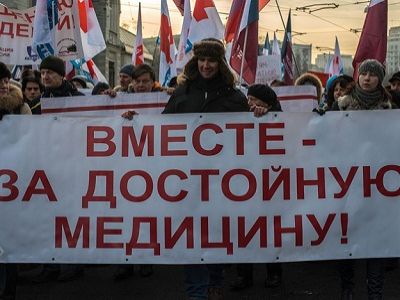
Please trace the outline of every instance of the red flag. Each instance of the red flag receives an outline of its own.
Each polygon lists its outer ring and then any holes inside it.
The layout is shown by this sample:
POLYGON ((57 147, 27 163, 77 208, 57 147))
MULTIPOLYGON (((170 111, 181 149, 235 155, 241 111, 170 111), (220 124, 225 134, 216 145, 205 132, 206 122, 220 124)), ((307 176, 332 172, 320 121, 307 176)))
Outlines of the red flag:
POLYGON ((354 78, 358 78, 358 72, 357 72, 359 64, 366 59, 375 59, 384 64, 386 59, 387 49, 387 32, 388 10, 388 0, 371 0, 366 17, 356 53, 353 60, 354 78))
POLYGON ((292 41, 291 24, 291 11, 289 11, 289 14, 286 26, 286 29, 283 42, 282 49, 281 53, 283 62, 284 70, 284 81, 286 85, 293 85, 294 83, 293 59, 292 41))
MULTIPOLYGON (((239 27, 239 25, 241 21, 243 10, 244 10, 245 0, 233 0, 228 19, 226 24, 225 33, 225 41, 228 43, 232 42, 239 27)), ((268 4, 270 0, 259 0, 259 4, 258 6, 260 12, 267 4, 268 4)))
POLYGON ((258 51, 258 23, 259 17, 258 4, 259 6, 258 0, 247 0, 245 3, 240 24, 239 24, 237 33, 234 40, 232 50, 230 61, 231 67, 249 84, 253 84, 255 81, 257 67, 258 51))
POLYGON ((173 0, 173 1, 177 7, 183 17, 184 14, 184 1, 186 0, 173 0))
POLYGON ((137 25, 137 33, 135 39, 134 49, 132 55, 132 65, 137 66, 144 63, 144 51, 142 31, 142 26, 141 7, 141 3, 139 2, 138 18, 137 25))

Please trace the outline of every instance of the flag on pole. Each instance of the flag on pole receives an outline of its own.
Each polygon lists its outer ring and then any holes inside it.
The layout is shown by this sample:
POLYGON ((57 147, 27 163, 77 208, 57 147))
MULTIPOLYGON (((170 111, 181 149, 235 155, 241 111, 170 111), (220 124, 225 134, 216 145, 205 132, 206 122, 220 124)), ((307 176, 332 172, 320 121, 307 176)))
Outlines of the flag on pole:
POLYGON ((330 62, 328 73, 330 77, 334 75, 338 75, 343 74, 343 61, 341 57, 338 39, 336 36, 335 47, 335 51, 333 56, 330 62))
POLYGON ((235 37, 235 35, 240 24, 243 10, 245 4, 245 0, 233 0, 228 19, 226 24, 225 33, 225 39, 226 43, 231 43, 235 37))
POLYGON ((160 39, 160 58, 159 79, 161 86, 167 86, 172 77, 176 77, 176 68, 175 63, 176 49, 173 37, 168 8, 167 0, 161 0, 161 16, 160 39))
POLYGON ((132 64, 135 66, 145 63, 144 62, 143 39, 142 34, 142 28, 141 7, 141 3, 139 2, 138 18, 137 25, 137 33, 136 35, 134 47, 132 55, 132 64))
POLYGON ((270 44, 269 37, 268 33, 267 33, 263 49, 263 55, 271 55, 272 53, 271 45, 270 44))
POLYGON ((38 1, 36 8, 34 22, 34 26, 32 47, 39 57, 43 59, 51 55, 56 55, 56 39, 55 39, 57 27, 59 21, 58 10, 58 0, 48 0, 46 1, 38 1))
POLYGON ((281 52, 278 40, 277 39, 275 31, 274 33, 274 38, 272 48, 272 53, 270 54, 275 55, 281 56, 281 52))
POLYGON ((284 38, 282 46, 282 50, 281 55, 283 63, 284 71, 284 81, 286 85, 293 85, 294 83, 293 59, 292 41, 291 24, 291 10, 289 10, 289 14, 287 22, 286 27, 284 38))
POLYGON ((103 34, 96 15, 92 0, 78 0, 78 6, 80 26, 80 33, 84 59, 88 61, 96 55, 106 49, 106 45, 103 34))
POLYGON ((193 12, 193 17, 190 26, 188 38, 188 42, 186 46, 187 50, 188 51, 192 50, 194 43, 206 38, 210 38, 223 39, 224 35, 224 27, 218 13, 213 0, 196 0, 195 6, 193 12))
POLYGON ((178 49, 176 64, 177 73, 181 73, 183 69, 186 64, 189 60, 191 55, 190 54, 190 50, 186 46, 188 43, 188 38, 190 26, 192 20, 191 11, 190 0, 184 0, 184 16, 181 33, 178 49))
POLYGON ((388 0, 371 0, 368 9, 363 28, 356 53, 353 60, 354 78, 358 78, 358 67, 360 63, 366 59, 375 59, 385 65, 387 50, 387 34, 388 12, 388 0))
MULTIPOLYGON (((226 43, 228 43, 232 42, 234 38, 241 21, 243 10, 244 12, 244 7, 246 0, 233 0, 230 11, 225 30, 225 39, 226 43)), ((259 11, 260 11, 267 5, 270 0, 259 0, 259 11)))
POLYGON ((253 84, 255 81, 257 67, 258 51, 258 35, 259 5, 258 0, 247 0, 245 4, 240 24, 236 35, 233 44, 230 62, 231 67, 249 84, 253 84))

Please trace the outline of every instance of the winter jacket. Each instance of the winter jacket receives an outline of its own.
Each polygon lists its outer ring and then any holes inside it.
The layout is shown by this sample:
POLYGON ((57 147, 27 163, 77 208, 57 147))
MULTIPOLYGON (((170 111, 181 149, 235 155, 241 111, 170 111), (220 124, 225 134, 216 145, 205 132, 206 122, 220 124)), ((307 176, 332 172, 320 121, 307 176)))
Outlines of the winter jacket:
POLYGON ((84 94, 80 92, 70 83, 69 82, 64 80, 61 86, 57 88, 45 88, 45 90, 41 96, 31 101, 29 104, 31 108, 33 114, 41 114, 41 101, 40 103, 41 98, 46 98, 67 97, 80 96, 84 96, 84 94))
POLYGON ((183 82, 183 84, 178 86, 169 100, 163 112, 164 114, 181 113, 220 112, 248 112, 249 110, 246 97, 237 89, 228 85, 223 81, 221 76, 217 76, 217 77, 207 80, 200 77, 198 79, 191 81, 187 80, 183 82))
POLYGON ((28 105, 23 101, 23 97, 22 92, 19 88, 15 86, 10 84, 9 87, 9 93, 2 96, 0 96, 0 118, 4 115, 11 114, 28 114, 28 115, 32 114, 30 109, 28 105))

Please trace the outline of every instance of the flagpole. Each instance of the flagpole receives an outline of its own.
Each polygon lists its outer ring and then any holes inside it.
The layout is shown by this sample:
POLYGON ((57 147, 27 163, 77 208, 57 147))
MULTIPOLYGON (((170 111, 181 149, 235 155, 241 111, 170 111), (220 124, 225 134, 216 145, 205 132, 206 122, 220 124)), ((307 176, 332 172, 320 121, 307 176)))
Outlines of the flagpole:
POLYGON ((55 22, 55 3, 53 0, 52 5, 52 15, 53 31, 53 45, 50 46, 54 47, 54 55, 58 55, 58 53, 56 53, 56 32, 57 30, 55 22))
POLYGON ((158 35, 156 39, 156 44, 153 52, 153 56, 152 65, 150 66, 154 67, 155 59, 156 52, 159 45, 159 42, 158 41, 160 37, 160 29, 158 35))
POLYGON ((245 56, 247 44, 248 29, 248 25, 246 28, 245 35, 244 47, 241 63, 240 77, 239 80, 240 87, 241 89, 243 76, 244 62, 245 56))
MULTIPOLYGON (((285 33, 286 32, 286 28, 284 20, 281 12, 280 5, 279 6, 278 0, 275 0, 277 6, 281 19, 284 29, 285 33)), ((292 57, 295 64, 296 69, 298 74, 300 75, 300 73, 297 63, 295 55, 294 56, 294 52, 293 50, 292 57)))

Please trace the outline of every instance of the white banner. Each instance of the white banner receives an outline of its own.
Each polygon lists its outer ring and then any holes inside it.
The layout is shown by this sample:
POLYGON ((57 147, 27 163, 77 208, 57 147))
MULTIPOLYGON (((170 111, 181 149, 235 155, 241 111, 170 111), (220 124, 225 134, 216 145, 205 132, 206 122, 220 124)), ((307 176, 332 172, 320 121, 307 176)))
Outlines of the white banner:
MULTIPOLYGON (((25 65, 40 64, 40 57, 32 50, 33 25, 35 14, 35 6, 25 10, 16 10, 7 8, 6 6, 0 5, 0 60, 6 64, 15 65, 25 65)), ((59 24, 57 25, 56 42, 57 48, 55 52, 61 58, 65 61, 83 57, 82 43, 80 34, 79 15, 72 3, 65 2, 59 3, 59 24)))
MULTIPOLYGON (((151 92, 153 93, 127 94, 119 94, 114 98, 107 96, 95 96, 56 98, 43 98, 41 101, 42 114, 49 114, 63 116, 119 116, 128 110, 133 110, 141 114, 160 114, 171 96, 164 92, 151 92)), ((274 88, 284 112, 311 112, 317 105, 316 89, 312 86, 289 86, 274 88)))
POLYGON ((122 93, 113 98, 109 96, 87 96, 56 98, 41 98, 41 110, 42 114, 49 114, 63 116, 120 116, 124 111, 133 110, 140 114, 161 114, 170 97, 166 92, 153 92, 151 93, 142 93, 138 94, 134 93, 122 93))
POLYGON ((274 80, 278 79, 279 81, 282 77, 282 66, 281 57, 277 55, 273 55, 265 56, 267 55, 258 56, 257 65, 257 69, 255 83, 260 84, 270 84, 274 80))
POLYGON ((121 118, 79 118, 6 116, 0 123, 0 262, 109 263, 156 263, 167 264, 295 261, 400 256, 400 202, 399 165, 400 123, 397 111, 371 111, 367 112, 334 112, 321 116, 311 113, 279 113, 256 119, 250 113, 137 116, 131 122, 121 118))

